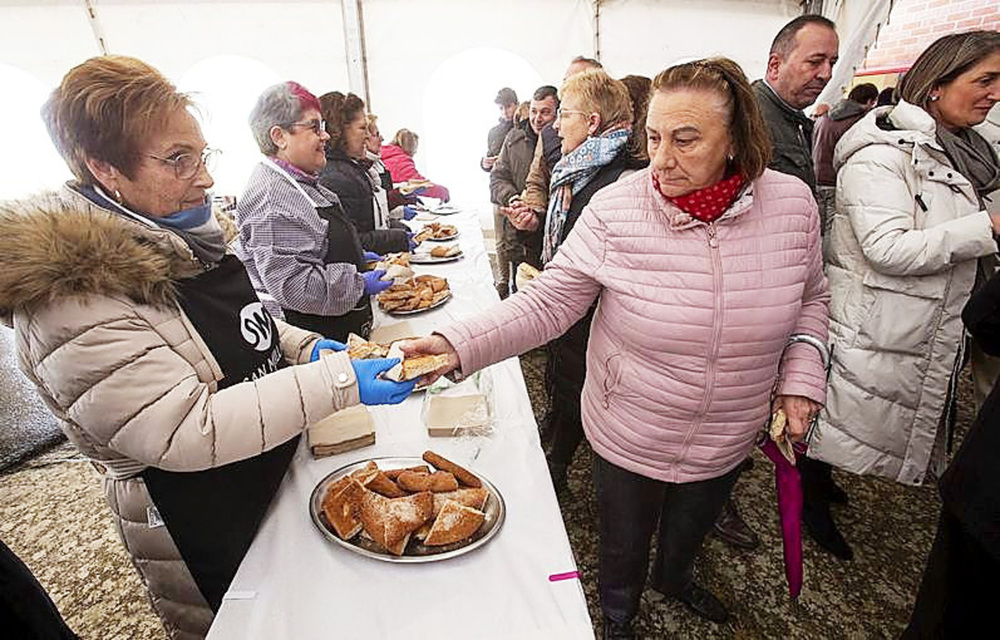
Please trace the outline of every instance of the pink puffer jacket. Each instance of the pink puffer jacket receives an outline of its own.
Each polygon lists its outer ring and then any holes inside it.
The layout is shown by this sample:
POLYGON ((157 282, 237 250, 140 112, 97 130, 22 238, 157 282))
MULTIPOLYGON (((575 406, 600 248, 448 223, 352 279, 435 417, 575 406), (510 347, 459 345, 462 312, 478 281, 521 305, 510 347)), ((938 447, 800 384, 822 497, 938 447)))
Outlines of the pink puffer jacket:
POLYGON ((715 223, 707 225, 678 210, 654 189, 649 171, 645 169, 596 193, 557 255, 536 281, 494 308, 440 331, 456 348, 466 374, 549 341, 570 327, 599 296, 587 354, 587 376, 581 400, 583 425, 592 448, 607 461, 641 475, 668 482, 693 482, 717 477, 731 470, 748 454, 769 413, 769 397, 781 364, 783 375, 777 392, 825 401, 825 376, 817 350, 802 342, 784 350, 789 336, 800 332, 827 341, 829 293, 823 273, 817 207, 807 186, 796 178, 768 170, 715 223))
MULTIPOLYGON (((389 144, 381 147, 381 160, 389 172, 394 184, 414 180, 426 180, 416 168, 413 158, 397 145, 389 144)), ((434 184, 421 192, 421 194, 446 201, 450 200, 450 194, 447 188, 439 184, 434 184)))

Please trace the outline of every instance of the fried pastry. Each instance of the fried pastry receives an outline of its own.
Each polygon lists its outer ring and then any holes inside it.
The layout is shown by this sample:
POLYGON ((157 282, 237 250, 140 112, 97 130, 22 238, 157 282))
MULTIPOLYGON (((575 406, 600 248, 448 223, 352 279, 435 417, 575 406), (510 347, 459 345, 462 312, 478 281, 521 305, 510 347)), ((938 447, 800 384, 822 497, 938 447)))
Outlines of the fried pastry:
POLYGON ((362 500, 365 489, 356 479, 345 475, 347 482, 340 489, 335 491, 335 485, 331 485, 324 498, 322 505, 322 510, 327 520, 334 528, 338 536, 345 540, 351 539, 362 529, 363 525, 360 517, 362 500))
POLYGON ((466 486, 476 488, 482 488, 482 483, 478 477, 462 467, 429 450, 424 452, 422 459, 438 469, 452 473, 460 483, 466 486))
POLYGON ((398 486, 407 491, 416 492, 424 491, 439 492, 450 492, 458 489, 458 482, 454 475, 445 471, 437 471, 430 474, 411 471, 407 471, 400 474, 397 480, 398 486))
POLYGON ((485 514, 481 511, 463 505, 453 500, 447 500, 434 522, 424 542, 428 546, 438 546, 450 544, 461 541, 475 533, 482 525, 485 520, 485 514))

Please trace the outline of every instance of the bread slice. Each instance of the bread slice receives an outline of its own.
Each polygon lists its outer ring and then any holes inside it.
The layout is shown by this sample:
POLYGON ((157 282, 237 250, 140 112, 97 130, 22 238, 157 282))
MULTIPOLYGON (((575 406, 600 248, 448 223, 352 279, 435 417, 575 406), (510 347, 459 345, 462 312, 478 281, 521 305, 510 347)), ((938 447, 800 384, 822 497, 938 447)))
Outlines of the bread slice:
POLYGON ((441 258, 452 257, 461 254, 461 248, 457 245, 450 245, 446 246, 442 246, 434 247, 430 252, 430 256, 441 258))
MULTIPOLYGON (((430 517, 433 511, 433 498, 431 493, 425 492, 399 498, 389 499, 371 491, 366 490, 362 498, 360 516, 364 529, 370 537, 391 552, 395 553, 400 541, 425 523, 430 517)), ((398 553, 402 553, 401 547, 398 553)))
POLYGON ((434 503, 432 517, 436 518, 439 514, 445 503, 450 500, 457 502, 462 505, 481 511, 484 509, 489 496, 489 491, 484 488, 461 488, 454 491, 438 493, 433 494, 434 503))
POLYGON ((461 541, 473 535, 482 525, 485 521, 485 514, 481 511, 463 505, 453 500, 448 500, 441 509, 424 542, 428 546, 441 546, 461 541))
POLYGON ((338 536, 344 540, 349 540, 361 531, 363 524, 360 517, 362 501, 365 489, 356 479, 346 476, 347 482, 343 487, 336 491, 333 490, 337 483, 331 486, 324 498, 322 505, 322 510, 327 520, 333 527, 338 536))
MULTIPOLYGON (((440 354, 436 355, 429 355, 407 358, 384 374, 386 378, 399 382, 404 381, 412 380, 442 368, 449 364, 449 358, 447 354, 440 354)), ((389 357, 393 357, 391 353, 389 357)))

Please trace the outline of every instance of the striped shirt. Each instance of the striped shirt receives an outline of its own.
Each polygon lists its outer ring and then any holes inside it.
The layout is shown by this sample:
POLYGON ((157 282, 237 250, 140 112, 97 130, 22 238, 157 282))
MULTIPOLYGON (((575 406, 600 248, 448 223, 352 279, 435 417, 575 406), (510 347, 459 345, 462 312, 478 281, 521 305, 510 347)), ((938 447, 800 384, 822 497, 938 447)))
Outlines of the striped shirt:
MULTIPOLYGON (((322 316, 340 316, 354 309, 364 295, 364 280, 353 264, 340 262, 323 264, 328 245, 327 237, 328 223, 317 214, 314 207, 285 176, 262 162, 256 166, 237 205, 236 220, 239 230, 239 245, 236 252, 244 264, 254 287, 267 310, 277 317, 283 317, 281 307, 322 316)), ((297 176, 293 176, 306 194, 320 207, 340 204, 337 196, 326 188, 297 176)))

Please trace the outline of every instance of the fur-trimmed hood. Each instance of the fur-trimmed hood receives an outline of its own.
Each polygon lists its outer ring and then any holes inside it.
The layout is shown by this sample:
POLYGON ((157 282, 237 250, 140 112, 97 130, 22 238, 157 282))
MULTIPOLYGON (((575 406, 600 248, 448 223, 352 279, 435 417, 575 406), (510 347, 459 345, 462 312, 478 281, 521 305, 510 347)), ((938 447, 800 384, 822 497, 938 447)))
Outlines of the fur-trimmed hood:
MULTIPOLYGON (((200 274, 204 270, 182 239, 166 229, 149 227, 97 206, 68 186, 58 192, 47 192, 29 199, 0 202, 0 316, 7 316, 15 310, 67 296, 95 294, 126 297, 140 303, 161 306, 175 300, 175 281, 200 274)), ((221 213, 214 211, 228 242, 235 234, 235 225, 221 213)))

